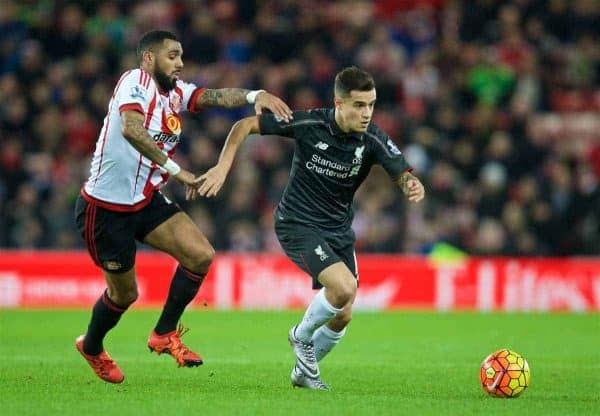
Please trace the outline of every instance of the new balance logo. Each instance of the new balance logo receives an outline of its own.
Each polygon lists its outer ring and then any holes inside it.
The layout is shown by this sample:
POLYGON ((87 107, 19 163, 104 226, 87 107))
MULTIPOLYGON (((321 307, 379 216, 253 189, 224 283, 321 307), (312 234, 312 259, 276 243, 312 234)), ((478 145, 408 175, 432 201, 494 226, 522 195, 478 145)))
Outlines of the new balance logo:
POLYGON ((329 257, 324 251, 320 244, 314 250, 317 255, 321 261, 327 260, 326 259, 329 257))
POLYGON ((328 144, 321 141, 320 141, 314 146, 317 148, 321 150, 326 150, 329 146, 328 144))

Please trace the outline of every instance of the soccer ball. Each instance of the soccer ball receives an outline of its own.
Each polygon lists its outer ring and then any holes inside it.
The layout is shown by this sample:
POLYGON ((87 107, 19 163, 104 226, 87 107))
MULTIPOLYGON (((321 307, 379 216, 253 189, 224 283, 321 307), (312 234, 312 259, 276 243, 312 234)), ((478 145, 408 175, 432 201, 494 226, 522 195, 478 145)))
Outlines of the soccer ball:
POLYGON ((483 390, 490 395, 505 398, 518 396, 530 385, 530 371, 529 366, 525 358, 518 353, 508 349, 501 349, 491 354, 485 358, 481 366, 480 373, 480 379, 483 390))

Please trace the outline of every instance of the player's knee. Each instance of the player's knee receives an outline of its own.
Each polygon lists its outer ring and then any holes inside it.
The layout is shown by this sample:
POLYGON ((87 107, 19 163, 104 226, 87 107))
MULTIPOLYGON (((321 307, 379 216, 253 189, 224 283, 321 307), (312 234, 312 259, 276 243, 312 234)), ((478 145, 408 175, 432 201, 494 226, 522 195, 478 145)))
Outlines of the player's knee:
POLYGON ((208 264, 210 265, 214 259, 216 253, 215 249, 211 246, 210 245, 207 255, 208 264))
POLYGON ((354 299, 357 289, 356 281, 352 275, 349 275, 344 279, 343 284, 343 295, 347 303, 354 299))
POLYGON ((345 303, 343 304, 345 304, 351 301, 354 297, 356 293, 356 286, 354 285, 345 285, 342 292, 340 294, 341 299, 339 299, 345 303))
POLYGON ((350 302, 354 297, 356 293, 356 285, 354 281, 349 279, 343 279, 333 288, 328 288, 328 292, 330 290, 334 299, 334 306, 338 307, 342 307, 350 302))
POLYGON ((190 258, 190 265, 186 267, 192 271, 199 274, 204 275, 207 273, 210 266, 215 256, 215 251, 213 247, 209 245, 208 247, 203 247, 202 249, 198 250, 196 254, 190 258))

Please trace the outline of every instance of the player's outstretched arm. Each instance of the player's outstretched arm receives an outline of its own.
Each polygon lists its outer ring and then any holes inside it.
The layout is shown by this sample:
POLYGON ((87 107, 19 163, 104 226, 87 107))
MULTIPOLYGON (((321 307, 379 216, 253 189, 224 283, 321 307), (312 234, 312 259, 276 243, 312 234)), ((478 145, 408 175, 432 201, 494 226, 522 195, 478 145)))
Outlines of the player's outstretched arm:
POLYGON ((407 197, 410 202, 419 202, 424 198, 425 194, 425 190, 423 185, 419 179, 411 173, 407 171, 405 172, 398 178, 396 182, 402 191, 407 197))
POLYGON ((255 108, 256 114, 261 115, 263 109, 268 109, 281 119, 288 121, 292 119, 292 112, 285 102, 278 97, 264 90, 252 91, 246 89, 236 88, 225 88, 221 89, 205 89, 198 97, 196 103, 196 108, 209 107, 220 107, 231 108, 240 107, 249 104, 254 104, 255 108))
POLYGON ((122 124, 122 133, 126 140, 138 151, 144 156, 163 167, 176 179, 187 186, 186 195, 186 199, 195 199, 197 196, 197 188, 196 177, 190 172, 181 168, 174 162, 167 157, 157 145, 144 127, 144 115, 136 111, 125 111, 121 114, 122 124))
POLYGON ((201 196, 211 197, 216 196, 219 191, 222 187, 238 150, 240 146, 248 135, 261 132, 257 116, 253 116, 242 119, 235 123, 229 133, 220 155, 218 163, 197 179, 199 185, 198 192, 201 196))

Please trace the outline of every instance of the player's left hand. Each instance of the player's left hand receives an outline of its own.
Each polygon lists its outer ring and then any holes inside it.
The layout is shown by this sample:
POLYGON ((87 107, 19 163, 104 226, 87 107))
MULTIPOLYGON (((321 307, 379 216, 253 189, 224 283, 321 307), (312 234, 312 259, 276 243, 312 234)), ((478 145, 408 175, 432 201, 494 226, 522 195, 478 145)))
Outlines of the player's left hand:
POLYGON ((217 164, 202 175, 197 178, 196 182, 199 186, 198 190, 198 194, 209 198, 216 196, 222 187, 224 183, 229 170, 229 169, 224 166, 217 164))
POLYGON ((423 185, 418 178, 414 177, 407 181, 407 190, 406 194, 409 201, 412 202, 419 202, 424 198, 425 194, 425 190, 423 185))
POLYGON ((257 115, 262 114, 262 110, 265 108, 273 112, 275 116, 288 122, 293 119, 292 110, 288 107, 286 103, 278 97, 268 92, 264 91, 259 93, 256 97, 255 104, 255 111, 257 115))

